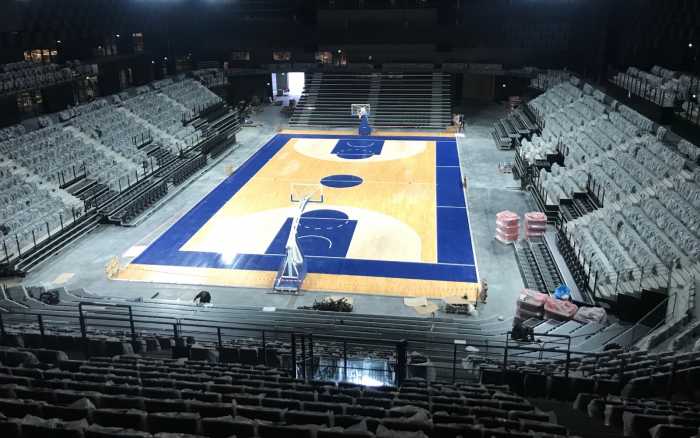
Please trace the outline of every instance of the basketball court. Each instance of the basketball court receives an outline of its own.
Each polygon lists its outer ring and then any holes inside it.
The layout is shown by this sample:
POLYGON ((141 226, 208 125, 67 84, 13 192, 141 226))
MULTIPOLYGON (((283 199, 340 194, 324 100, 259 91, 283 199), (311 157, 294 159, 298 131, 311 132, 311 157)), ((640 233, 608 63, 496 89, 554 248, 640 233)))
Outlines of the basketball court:
POLYGON ((298 221, 296 240, 305 260, 308 272, 301 290, 434 297, 465 295, 476 300, 478 276, 456 141, 453 136, 394 132, 361 137, 344 131, 292 131, 278 134, 149 245, 116 275, 118 280, 206 285, 271 288, 285 257, 285 246, 302 198, 310 200, 298 221))

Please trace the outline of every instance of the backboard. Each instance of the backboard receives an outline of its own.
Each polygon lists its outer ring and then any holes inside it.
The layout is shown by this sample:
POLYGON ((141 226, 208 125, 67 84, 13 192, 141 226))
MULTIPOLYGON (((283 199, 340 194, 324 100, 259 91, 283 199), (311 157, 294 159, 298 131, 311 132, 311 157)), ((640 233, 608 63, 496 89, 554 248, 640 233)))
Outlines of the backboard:
POLYGON ((361 108, 364 108, 366 112, 366 115, 369 116, 371 112, 371 105, 367 103, 359 103, 355 104, 351 104, 351 115, 355 116, 359 116, 361 111, 361 108))
POLYGON ((307 196, 309 202, 316 203, 320 203, 324 202, 323 185, 318 183, 290 183, 290 202, 302 202, 307 196))

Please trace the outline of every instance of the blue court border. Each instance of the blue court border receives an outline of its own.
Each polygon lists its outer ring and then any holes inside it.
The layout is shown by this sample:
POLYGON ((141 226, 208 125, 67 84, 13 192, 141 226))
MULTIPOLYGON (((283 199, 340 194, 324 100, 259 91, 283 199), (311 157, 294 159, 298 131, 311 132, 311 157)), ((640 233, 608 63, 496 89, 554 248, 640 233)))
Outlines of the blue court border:
MULTIPOLYGON (((315 273, 461 282, 477 282, 478 278, 474 256, 466 202, 462 188, 461 173, 456 140, 444 137, 390 136, 369 136, 362 139, 396 140, 436 141, 437 252, 438 263, 406 262, 306 256, 308 273, 315 273)), ((147 265, 264 271, 277 271, 283 260, 283 255, 273 254, 238 254, 231 260, 223 260, 220 253, 185 251, 178 250, 232 197, 292 138, 359 138, 355 136, 315 134, 277 134, 247 160, 232 174, 216 187, 149 246, 143 253, 134 259, 131 263, 147 265)))

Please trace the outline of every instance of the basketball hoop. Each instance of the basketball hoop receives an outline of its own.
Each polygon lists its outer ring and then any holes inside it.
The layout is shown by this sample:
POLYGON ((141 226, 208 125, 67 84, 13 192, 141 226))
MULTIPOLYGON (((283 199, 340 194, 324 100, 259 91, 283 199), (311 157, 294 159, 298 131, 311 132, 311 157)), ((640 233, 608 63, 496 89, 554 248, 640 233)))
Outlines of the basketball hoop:
POLYGON ((358 134, 362 136, 367 136, 371 135, 372 129, 369 123, 369 117, 371 112, 371 108, 370 104, 351 104, 351 115, 356 115, 360 121, 360 126, 358 130, 358 134))
POLYGON ((310 203, 324 203, 324 198, 323 185, 317 183, 313 184, 309 183, 290 183, 290 202, 297 203, 302 202, 305 200, 310 203))
POLYGON ((369 117, 371 112, 371 105, 367 103, 362 103, 364 104, 351 104, 351 115, 356 116, 361 119, 363 115, 369 117))
POLYGON ((292 219, 290 230, 285 248, 285 257, 279 269, 273 286, 274 290, 278 292, 297 293, 300 289, 307 272, 306 269, 306 262, 297 241, 297 233, 301 218, 306 208, 309 203, 324 203, 323 188, 322 184, 292 183, 290 187, 290 202, 299 204, 297 211, 292 219))

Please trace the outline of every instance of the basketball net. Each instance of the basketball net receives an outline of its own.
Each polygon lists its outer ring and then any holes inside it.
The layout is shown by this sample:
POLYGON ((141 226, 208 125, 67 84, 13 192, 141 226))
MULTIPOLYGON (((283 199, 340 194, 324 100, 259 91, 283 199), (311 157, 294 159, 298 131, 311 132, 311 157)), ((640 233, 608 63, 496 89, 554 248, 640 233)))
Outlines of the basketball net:
POLYGON ((363 117, 367 116, 367 111, 365 107, 363 106, 359 108, 358 115, 358 119, 362 119, 363 117))

